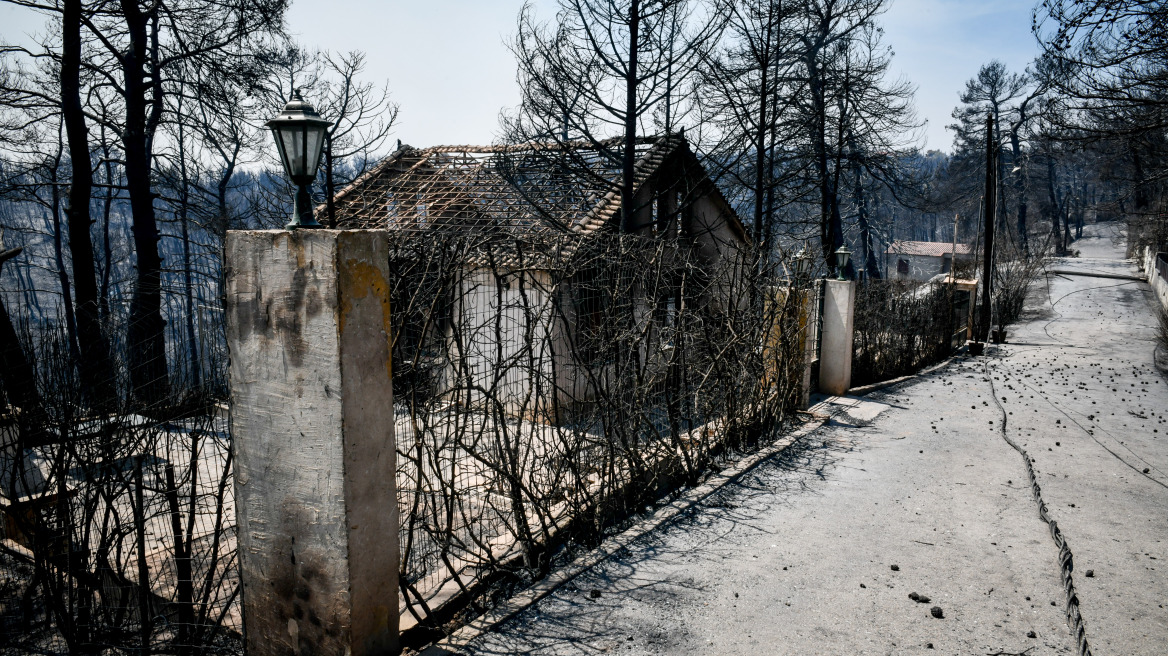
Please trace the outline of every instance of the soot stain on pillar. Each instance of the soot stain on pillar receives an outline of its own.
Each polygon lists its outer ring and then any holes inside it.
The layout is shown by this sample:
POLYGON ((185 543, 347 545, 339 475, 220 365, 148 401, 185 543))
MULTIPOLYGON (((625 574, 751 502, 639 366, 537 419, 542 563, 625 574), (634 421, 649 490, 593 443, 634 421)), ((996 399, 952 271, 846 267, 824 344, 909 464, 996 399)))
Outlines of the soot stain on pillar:
POLYGON ((346 652, 347 619, 344 615, 344 599, 329 584, 328 562, 312 550, 298 548, 295 536, 304 531, 312 531, 315 527, 304 525, 302 520, 311 514, 296 501, 286 500, 285 526, 293 536, 277 549, 270 574, 270 597, 261 603, 270 604, 273 612, 266 613, 273 623, 261 629, 259 635, 280 647, 276 651, 297 656, 306 656, 318 654, 342 654, 346 652))

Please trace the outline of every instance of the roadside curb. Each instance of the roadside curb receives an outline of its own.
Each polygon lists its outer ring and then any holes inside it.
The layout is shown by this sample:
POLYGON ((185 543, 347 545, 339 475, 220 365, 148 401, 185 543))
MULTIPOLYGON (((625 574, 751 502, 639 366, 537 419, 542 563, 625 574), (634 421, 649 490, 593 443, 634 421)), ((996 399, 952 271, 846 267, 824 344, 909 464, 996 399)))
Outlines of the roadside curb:
POLYGON ((670 524, 712 495, 768 459, 780 453, 827 422, 828 416, 809 411, 810 419, 800 427, 766 447, 744 457, 729 467, 710 475, 706 482, 690 490, 669 504, 658 509, 649 517, 636 523, 618 535, 608 538, 598 547, 581 556, 458 630, 449 636, 422 650, 418 656, 438 656, 462 654, 460 650, 485 633, 530 607, 590 568, 601 563, 647 534, 670 524))
POLYGON ((880 390, 930 374, 951 364, 958 359, 966 356, 965 351, 960 351, 938 363, 913 374, 908 375, 859 387, 852 388, 847 391, 847 396, 863 396, 869 393, 880 390))

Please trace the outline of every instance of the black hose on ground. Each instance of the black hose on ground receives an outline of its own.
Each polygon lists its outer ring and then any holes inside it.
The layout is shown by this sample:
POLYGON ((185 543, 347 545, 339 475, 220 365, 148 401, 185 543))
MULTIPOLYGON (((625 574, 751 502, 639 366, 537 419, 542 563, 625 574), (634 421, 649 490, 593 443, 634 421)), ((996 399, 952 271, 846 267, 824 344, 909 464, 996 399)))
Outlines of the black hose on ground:
POLYGON ((1090 656, 1091 652, 1086 635, 1085 623, 1082 617, 1072 575, 1073 571, 1073 556, 1068 544, 1057 524, 1049 515, 1029 454, 1008 435, 1006 427, 1007 423, 1007 412, 998 399, 991 374, 987 363, 983 363, 986 378, 990 385, 994 401, 1001 413, 1000 431, 1004 440, 1023 457, 1034 498, 1037 504, 1039 517, 1047 524, 1051 535, 1059 551, 1059 560, 1061 577, 1066 597, 1066 615, 1077 643, 1080 656, 1090 656))

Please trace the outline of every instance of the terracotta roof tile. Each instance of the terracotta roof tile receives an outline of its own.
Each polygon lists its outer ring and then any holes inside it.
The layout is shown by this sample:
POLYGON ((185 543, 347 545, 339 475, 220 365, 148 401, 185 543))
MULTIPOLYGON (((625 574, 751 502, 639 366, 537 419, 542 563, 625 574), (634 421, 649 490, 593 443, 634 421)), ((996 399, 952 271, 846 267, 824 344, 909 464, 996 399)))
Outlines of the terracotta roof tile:
MULTIPOLYGON (((940 242, 910 241, 896 240, 885 251, 889 254, 897 254, 923 256, 934 256, 938 257, 954 253, 954 246, 952 242, 940 242)), ((956 248, 957 255, 970 255, 972 251, 968 244, 957 243, 956 248)))

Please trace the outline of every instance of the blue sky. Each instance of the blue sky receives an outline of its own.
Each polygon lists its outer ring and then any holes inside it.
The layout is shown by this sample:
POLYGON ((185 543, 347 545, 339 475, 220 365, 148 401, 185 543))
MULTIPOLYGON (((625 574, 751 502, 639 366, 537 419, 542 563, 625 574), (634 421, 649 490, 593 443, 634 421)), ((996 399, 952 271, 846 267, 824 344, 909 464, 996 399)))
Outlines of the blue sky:
MULTIPOLYGON (((388 82, 393 98, 402 107, 395 137, 415 146, 489 142, 495 137, 500 109, 518 103, 514 61, 505 44, 514 31, 521 0, 296 0, 289 16, 290 28, 305 45, 333 50, 363 49, 368 55, 367 79, 388 82)), ((893 74, 905 77, 917 86, 916 103, 920 116, 929 122, 922 135, 929 148, 950 150, 952 138, 944 129, 965 80, 973 76, 981 64, 998 57, 1013 70, 1022 70, 1038 51, 1030 31, 1031 4, 1026 0, 894 0, 882 19, 886 42, 894 51, 893 74)), ((39 21, 27 10, 0 3, 0 23, 4 41, 22 40, 20 35, 38 28, 39 21)), ((540 17, 554 16, 553 0, 535 1, 540 17)))
MULTIPOLYGON (((499 110, 519 102, 513 59, 505 44, 514 31, 522 0, 432 0, 428 2, 392 0, 334 0, 327 2, 295 2, 290 17, 291 28, 306 42, 327 49, 363 49, 368 53, 370 78, 388 80, 393 97, 401 106, 396 137, 414 146, 489 142, 495 134, 499 110)), ((1031 4, 1025 0, 894 0, 882 19, 886 43, 894 49, 893 74, 906 77, 917 86, 916 103, 920 116, 929 122, 923 133, 928 148, 950 150, 953 136, 944 129, 966 80, 975 75, 980 65, 997 57, 1014 70, 1022 71, 1038 51, 1030 31, 1031 4)), ((554 16, 554 1, 540 0, 534 3, 541 18, 554 16)))

